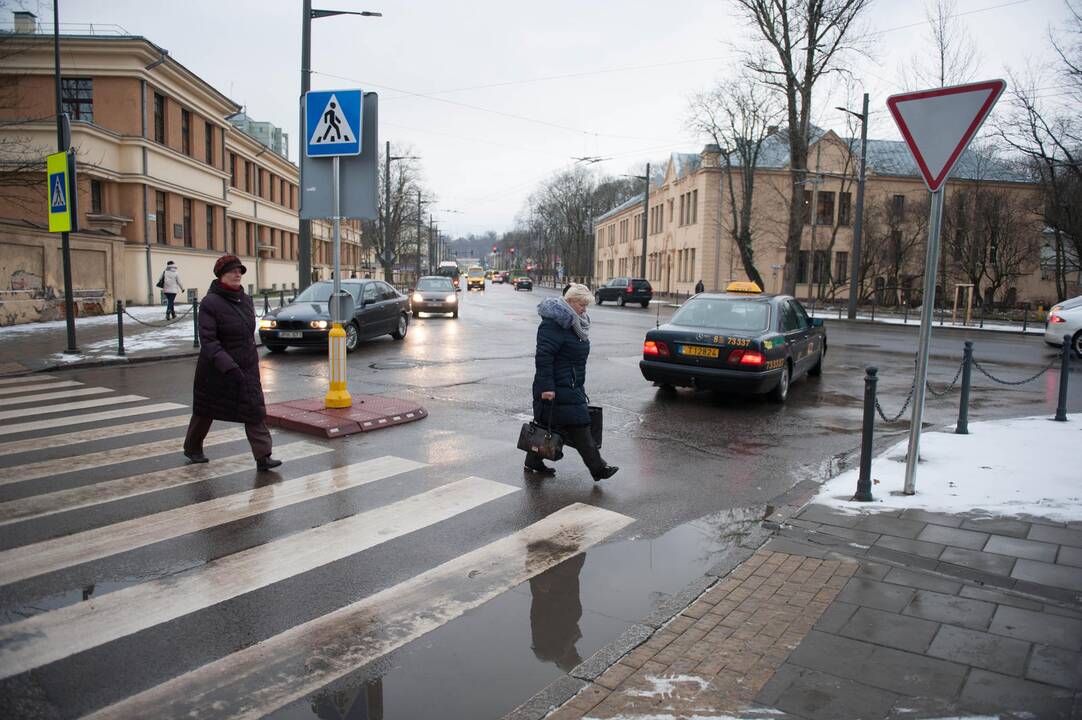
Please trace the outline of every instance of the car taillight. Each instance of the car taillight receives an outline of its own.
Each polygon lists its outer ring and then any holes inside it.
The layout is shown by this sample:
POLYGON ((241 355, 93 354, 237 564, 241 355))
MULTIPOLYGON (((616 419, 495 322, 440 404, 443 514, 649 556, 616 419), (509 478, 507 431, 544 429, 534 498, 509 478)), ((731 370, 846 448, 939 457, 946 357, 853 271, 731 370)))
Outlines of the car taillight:
POLYGON ((1049 320, 1050 323, 1062 323, 1066 320, 1057 315, 1053 314, 1054 315, 1050 315, 1049 320))
POLYGON ((663 357, 669 357, 670 354, 667 345, 661 341, 644 341, 643 354, 647 355, 663 357))
POLYGON ((764 364, 764 358, 761 352, 750 350, 736 349, 731 352, 728 357, 729 364, 737 364, 754 366, 758 366, 764 364))
POLYGON ((631 294, 633 291, 632 285, 631 287, 630 285, 626 287, 626 293, 631 294))

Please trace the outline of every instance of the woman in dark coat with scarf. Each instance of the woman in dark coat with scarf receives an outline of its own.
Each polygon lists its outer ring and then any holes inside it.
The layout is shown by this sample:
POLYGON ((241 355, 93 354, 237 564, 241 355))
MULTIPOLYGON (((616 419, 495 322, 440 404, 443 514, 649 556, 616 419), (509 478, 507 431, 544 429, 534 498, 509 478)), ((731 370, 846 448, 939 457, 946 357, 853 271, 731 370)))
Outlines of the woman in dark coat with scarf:
MULTIPOLYGON (((588 402, 584 387, 587 359, 590 351, 589 336, 590 320, 586 310, 593 297, 588 287, 572 283, 561 298, 548 298, 540 303, 537 310, 542 320, 537 332, 536 368, 532 391, 535 422, 547 426, 551 421, 566 443, 578 451, 595 481, 612 477, 618 469, 603 460, 591 434, 588 402)), ((536 474, 555 475, 555 469, 544 465, 542 457, 527 451, 525 470, 536 474)))
POLYGON ((281 461, 271 457, 272 439, 264 421, 266 413, 259 372, 258 355, 254 338, 256 324, 253 301, 243 290, 240 280, 247 269, 236 256, 227 254, 218 259, 214 267, 215 278, 199 308, 198 324, 201 347, 195 374, 193 412, 184 444, 184 454, 191 463, 207 463, 208 459, 203 452, 203 442, 214 420, 243 423, 259 471, 281 466, 281 461))

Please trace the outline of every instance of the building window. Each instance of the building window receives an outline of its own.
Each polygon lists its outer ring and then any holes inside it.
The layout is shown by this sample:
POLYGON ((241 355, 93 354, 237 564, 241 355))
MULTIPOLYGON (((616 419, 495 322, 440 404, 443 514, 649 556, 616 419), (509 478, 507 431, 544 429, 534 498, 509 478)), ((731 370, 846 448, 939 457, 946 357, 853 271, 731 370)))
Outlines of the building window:
POLYGON ((839 192, 838 226, 849 226, 852 220, 851 215, 851 193, 847 192, 839 192))
POLYGON ((892 211, 896 217, 901 216, 904 211, 905 205, 905 195, 897 194, 892 197, 892 211))
POLYGON ((797 283, 807 283, 808 277, 809 251, 799 250, 797 277, 797 283))
POLYGON ((834 278, 837 283, 846 283, 848 279, 849 252, 840 251, 835 253, 835 261, 834 278))
POLYGON ((816 201, 816 224, 821 225, 832 225, 834 217, 834 204, 835 196, 834 192, 819 192, 816 201))
POLYGON ((277 183, 272 173, 269 177, 269 181, 270 201, 275 203, 276 199, 276 193, 277 183))
POLYGON ((260 169, 256 168, 255 170, 257 182, 257 194, 260 198, 264 197, 264 172, 260 169))
POLYGON ((697 221, 697 199, 698 193, 697 189, 692 191, 691 196, 691 215, 690 224, 695 224, 697 221))
POLYGON ((237 156, 233 153, 229 153, 230 179, 230 186, 236 188, 237 186, 237 156))
POLYGON ((160 144, 165 144, 165 98, 161 95, 155 92, 154 97, 154 141, 160 144))
POLYGON ((256 186, 256 177, 259 171, 254 163, 248 162, 248 170, 247 189, 249 193, 254 193, 256 186))
POLYGON ((215 208, 211 205, 206 205, 206 247, 209 249, 214 249, 215 245, 215 208))
POLYGON ((287 205, 287 184, 283 178, 280 182, 280 188, 279 201, 283 206, 287 205))
POLYGON ((681 226, 687 224, 687 194, 680 194, 680 208, 679 223, 681 226))
POLYGON ((803 215, 803 224, 810 224, 811 220, 812 191, 804 190, 803 195, 804 210, 803 215))
POLYGON ((101 180, 91 179, 90 183, 91 195, 91 212, 97 214, 102 213, 102 185, 101 180))
POLYGON ((823 250, 816 250, 814 254, 813 273, 813 283, 818 284, 822 284, 826 282, 827 278, 827 272, 829 268, 829 255, 827 251, 823 250))
POLYGON ((214 126, 208 122, 205 125, 205 159, 207 164, 214 165, 214 154, 213 150, 214 144, 214 126))
POLYGON ((92 79, 88 78, 61 78, 61 89, 62 111, 68 113, 72 120, 93 123, 93 113, 92 79))
POLYGON ((237 254, 237 219, 230 219, 230 232, 226 249, 225 250, 233 254, 237 254))
POLYGON ((253 235, 254 227, 253 223, 246 223, 246 232, 245 253, 249 255, 254 255, 253 235))
POLYGON ((182 147, 182 152, 186 155, 191 155, 191 122, 190 111, 183 109, 181 111, 181 125, 182 147))
POLYGON ((156 191, 156 198, 155 220, 156 224, 156 240, 158 244, 166 245, 168 240, 167 236, 168 220, 166 212, 166 200, 164 192, 156 191))
POLYGON ((193 247, 192 234, 192 200, 185 198, 183 201, 183 240, 186 247, 193 247))

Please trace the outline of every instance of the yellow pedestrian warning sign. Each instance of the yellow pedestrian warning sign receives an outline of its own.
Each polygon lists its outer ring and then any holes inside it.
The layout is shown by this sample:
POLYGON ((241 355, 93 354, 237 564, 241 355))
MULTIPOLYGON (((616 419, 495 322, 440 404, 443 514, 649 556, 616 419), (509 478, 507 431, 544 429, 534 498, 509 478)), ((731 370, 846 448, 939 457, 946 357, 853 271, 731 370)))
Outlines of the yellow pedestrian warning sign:
POLYGON ((76 229, 73 222, 74 210, 74 200, 71 196, 71 182, 68 151, 47 155, 47 186, 49 210, 48 219, 50 232, 70 232, 76 229))

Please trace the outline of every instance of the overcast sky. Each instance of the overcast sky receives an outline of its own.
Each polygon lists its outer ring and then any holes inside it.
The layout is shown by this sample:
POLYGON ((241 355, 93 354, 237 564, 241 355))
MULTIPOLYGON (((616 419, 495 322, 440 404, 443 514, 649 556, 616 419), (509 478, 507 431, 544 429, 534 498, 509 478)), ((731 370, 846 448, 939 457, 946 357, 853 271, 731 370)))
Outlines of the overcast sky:
MULTIPOLYGON (((662 161, 671 152, 698 152, 704 142, 685 129, 687 97, 736 72, 734 49, 750 35, 728 0, 552 0, 530 3, 514 0, 314 0, 316 8, 383 12, 382 19, 341 16, 313 21, 312 89, 359 88, 380 93, 380 139, 420 157, 426 185, 437 197, 435 213, 445 231, 458 235, 511 229, 527 197, 540 181, 586 155, 612 158, 591 167, 608 174, 640 172, 645 161, 662 161)), ((246 108, 253 118, 272 122, 289 132, 291 159, 297 158, 301 0, 60 0, 61 23, 114 23, 169 50, 171 56, 246 108)), ((976 80, 1005 76, 1005 70, 1052 59, 1047 37, 1049 26, 1062 24, 1066 15, 1062 0, 957 0, 957 9, 980 55, 976 80)), ((887 96, 902 89, 901 71, 908 58, 928 48, 921 0, 877 0, 865 18, 868 30, 880 33, 871 47, 874 58, 853 58, 848 64, 858 87, 853 107, 859 110, 859 91, 871 93, 871 138, 898 138, 884 105, 887 96)), ((831 108, 845 102, 844 95, 817 93, 815 123, 846 135, 844 116, 831 108)), ((51 1, 15 0, 51 23, 51 1)))

